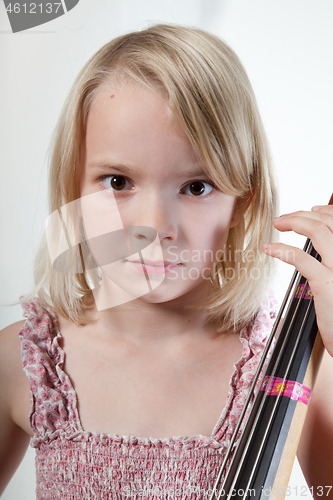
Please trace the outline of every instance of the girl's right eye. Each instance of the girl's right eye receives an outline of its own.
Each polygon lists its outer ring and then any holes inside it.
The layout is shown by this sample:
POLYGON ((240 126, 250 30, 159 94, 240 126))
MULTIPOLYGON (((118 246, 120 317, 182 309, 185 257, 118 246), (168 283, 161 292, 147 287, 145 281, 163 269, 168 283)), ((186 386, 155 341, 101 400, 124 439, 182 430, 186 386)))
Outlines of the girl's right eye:
POLYGON ((104 186, 108 189, 115 191, 121 191, 125 189, 126 188, 128 189, 130 184, 128 180, 124 177, 119 175, 109 175, 104 177, 102 180, 104 186))

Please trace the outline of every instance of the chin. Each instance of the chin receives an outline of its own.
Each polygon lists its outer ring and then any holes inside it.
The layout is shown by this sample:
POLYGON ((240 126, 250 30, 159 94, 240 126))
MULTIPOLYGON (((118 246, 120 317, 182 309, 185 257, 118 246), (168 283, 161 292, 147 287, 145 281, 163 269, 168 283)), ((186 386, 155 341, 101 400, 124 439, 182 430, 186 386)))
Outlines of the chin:
POLYGON ((169 303, 175 301, 180 301, 184 300, 193 303, 194 297, 198 295, 203 295, 203 292, 200 293, 201 288, 200 285, 205 286, 205 282, 200 281, 202 282, 195 284, 189 288, 190 287, 186 287, 178 288, 178 290, 173 286, 170 287, 162 286, 166 283, 161 284, 161 285, 150 292, 144 295, 137 299, 139 301, 143 301, 144 303, 157 304, 169 303))

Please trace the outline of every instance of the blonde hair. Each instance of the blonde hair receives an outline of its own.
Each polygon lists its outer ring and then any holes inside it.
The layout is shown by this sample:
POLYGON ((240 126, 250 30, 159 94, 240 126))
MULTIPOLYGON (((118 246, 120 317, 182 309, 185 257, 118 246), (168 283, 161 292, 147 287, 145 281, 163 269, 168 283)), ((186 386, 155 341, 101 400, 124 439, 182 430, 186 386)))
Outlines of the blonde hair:
MULTIPOLYGON (((207 309, 208 317, 218 319, 227 327, 243 326, 258 310, 265 287, 266 273, 270 266, 269 258, 261 252, 262 243, 272 240, 272 222, 276 209, 275 204, 276 196, 269 149, 252 88, 242 64, 232 49, 221 39, 200 29, 160 24, 141 31, 120 36, 103 46, 81 70, 65 102, 54 136, 50 167, 50 213, 80 197, 78 190, 82 165, 81 146, 84 140, 87 115, 97 90, 111 75, 124 75, 152 88, 162 90, 170 108, 181 124, 194 149, 201 159, 210 178, 225 193, 236 196, 240 206, 251 195, 251 201, 238 224, 230 229, 224 253, 211 275, 212 293, 200 306, 207 309), (253 270, 259 271, 259 276, 253 276, 253 270)), ((94 307, 94 299, 86 273, 59 274, 51 265, 45 237, 36 258, 34 294, 38 293, 41 303, 77 323, 86 323, 85 312, 94 307)))

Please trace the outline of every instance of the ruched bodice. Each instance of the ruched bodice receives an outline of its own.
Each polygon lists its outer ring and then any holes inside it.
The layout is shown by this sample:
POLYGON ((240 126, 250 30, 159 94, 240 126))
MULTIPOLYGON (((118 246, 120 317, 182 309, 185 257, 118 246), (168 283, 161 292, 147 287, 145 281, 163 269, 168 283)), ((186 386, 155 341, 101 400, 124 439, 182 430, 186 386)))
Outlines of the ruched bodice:
POLYGON ((69 378, 63 369, 65 355, 61 347, 61 334, 54 314, 41 306, 37 297, 23 304, 27 320, 20 332, 23 368, 29 380, 31 403, 30 424, 34 434, 31 444, 36 450, 37 499, 81 500, 86 499, 150 499, 208 499, 243 406, 275 317, 276 301, 269 295, 256 317, 240 334, 243 350, 242 358, 235 364, 235 369, 230 381, 229 393, 219 419, 211 436, 181 436, 157 439, 94 433, 83 429, 80 421, 76 394, 69 378))

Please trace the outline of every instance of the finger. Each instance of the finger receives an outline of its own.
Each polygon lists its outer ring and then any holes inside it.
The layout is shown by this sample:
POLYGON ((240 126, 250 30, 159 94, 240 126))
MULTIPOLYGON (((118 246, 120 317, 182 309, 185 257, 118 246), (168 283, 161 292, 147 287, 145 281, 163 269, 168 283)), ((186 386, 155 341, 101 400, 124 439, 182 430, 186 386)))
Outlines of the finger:
POLYGON ((296 267, 297 270, 309 281, 313 280, 316 281, 328 280, 327 275, 332 273, 332 280, 333 278, 333 272, 324 267, 318 260, 296 247, 287 245, 280 243, 271 243, 263 245, 263 249, 264 253, 296 267))
POLYGON ((327 226, 333 234, 333 206, 324 206, 317 209, 319 210, 303 211, 299 211, 287 214, 284 214, 274 220, 277 221, 286 221, 292 218, 297 217, 301 217, 320 221, 327 225, 327 226))
POLYGON ((292 231, 310 238, 316 251, 321 255, 323 265, 329 268, 333 269, 333 224, 331 221, 332 229, 324 222, 322 218, 327 216, 322 214, 320 218, 314 217, 295 215, 292 214, 287 216, 278 218, 274 220, 274 226, 280 231, 292 231))
POLYGON ((333 204, 329 204, 331 205, 323 205, 313 206, 311 209, 311 211, 321 213, 325 213, 331 215, 333 214, 333 204))

